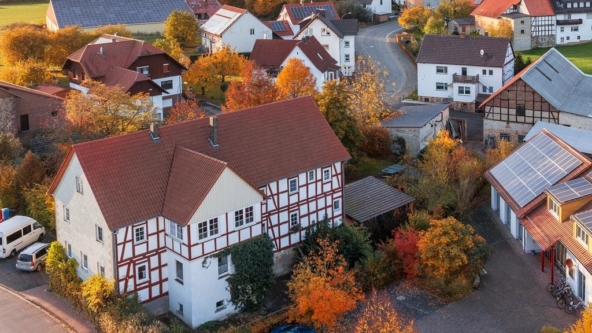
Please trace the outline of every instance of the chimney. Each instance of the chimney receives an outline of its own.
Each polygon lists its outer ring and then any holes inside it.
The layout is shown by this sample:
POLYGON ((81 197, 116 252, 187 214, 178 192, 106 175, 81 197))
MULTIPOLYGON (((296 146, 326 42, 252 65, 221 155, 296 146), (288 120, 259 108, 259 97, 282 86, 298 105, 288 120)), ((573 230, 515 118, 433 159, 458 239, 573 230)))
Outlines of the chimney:
POLYGON ((160 142, 159 131, 159 127, 158 123, 154 122, 150 124, 149 135, 153 143, 158 143, 160 142))
POLYGON ((219 147, 218 128, 218 121, 217 117, 213 116, 209 116, 210 124, 210 135, 209 140, 211 145, 215 148, 219 147))

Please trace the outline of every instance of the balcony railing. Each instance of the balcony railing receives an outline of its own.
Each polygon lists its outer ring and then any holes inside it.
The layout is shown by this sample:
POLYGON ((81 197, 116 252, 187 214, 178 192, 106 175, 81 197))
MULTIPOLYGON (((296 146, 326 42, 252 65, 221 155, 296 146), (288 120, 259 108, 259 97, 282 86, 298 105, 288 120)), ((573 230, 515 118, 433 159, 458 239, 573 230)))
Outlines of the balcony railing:
POLYGON ((583 23, 583 20, 581 19, 567 19, 563 20, 556 20, 556 24, 559 25, 578 25, 583 23))
POLYGON ((471 76, 473 75, 463 75, 453 74, 453 83, 468 83, 475 84, 479 82, 479 75, 471 76))

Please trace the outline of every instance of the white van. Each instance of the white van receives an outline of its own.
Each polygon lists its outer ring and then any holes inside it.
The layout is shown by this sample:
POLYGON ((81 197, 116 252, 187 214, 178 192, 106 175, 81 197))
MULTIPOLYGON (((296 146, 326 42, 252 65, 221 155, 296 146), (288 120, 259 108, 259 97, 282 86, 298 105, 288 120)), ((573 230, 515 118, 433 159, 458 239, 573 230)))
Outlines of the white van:
POLYGON ((46 229, 35 220, 29 217, 17 215, 1 223, 0 224, 0 258, 13 257, 15 256, 17 252, 37 241, 42 241, 46 229))

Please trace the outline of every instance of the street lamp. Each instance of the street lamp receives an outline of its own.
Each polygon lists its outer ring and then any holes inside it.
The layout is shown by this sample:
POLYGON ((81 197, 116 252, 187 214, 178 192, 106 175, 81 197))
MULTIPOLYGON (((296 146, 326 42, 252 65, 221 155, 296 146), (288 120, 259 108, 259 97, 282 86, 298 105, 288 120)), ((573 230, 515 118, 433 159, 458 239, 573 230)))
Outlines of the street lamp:
POLYGON ((344 14, 342 14, 344 15, 340 18, 343 19, 346 17, 344 16, 351 15, 353 14, 350 12, 348 12, 344 14))

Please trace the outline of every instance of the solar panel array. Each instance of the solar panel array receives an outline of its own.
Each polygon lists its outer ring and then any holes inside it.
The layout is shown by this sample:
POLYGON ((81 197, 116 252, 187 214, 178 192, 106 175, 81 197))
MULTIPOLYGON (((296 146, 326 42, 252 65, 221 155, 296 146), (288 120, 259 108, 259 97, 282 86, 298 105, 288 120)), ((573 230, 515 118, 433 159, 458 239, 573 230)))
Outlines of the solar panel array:
POLYGON ((280 32, 281 31, 285 31, 287 30, 285 25, 284 25, 283 21, 271 21, 272 31, 280 32))
POLYGON ((590 230, 592 230, 592 210, 589 210, 584 212, 578 213, 574 215, 584 226, 590 230))
POLYGON ((521 207, 523 207, 570 172, 583 163, 579 159, 550 138, 544 133, 540 133, 525 144, 496 166, 490 172, 495 178, 518 204, 521 207))
POLYGON ((297 7, 292 7, 291 10, 293 17, 297 19, 302 19, 309 16, 317 10, 325 10, 326 17, 329 19, 332 19, 336 17, 335 13, 333 11, 333 6, 329 5, 309 5, 311 6, 297 7))
POLYGON ((548 190, 556 199, 563 203, 576 199, 587 196, 592 194, 592 185, 589 181, 584 178, 578 178, 564 183, 558 184, 551 187, 548 190))

